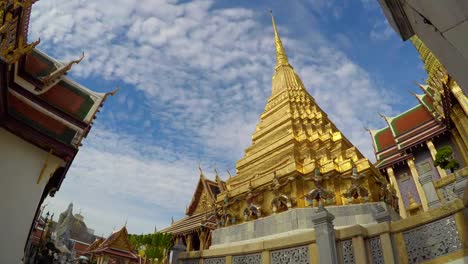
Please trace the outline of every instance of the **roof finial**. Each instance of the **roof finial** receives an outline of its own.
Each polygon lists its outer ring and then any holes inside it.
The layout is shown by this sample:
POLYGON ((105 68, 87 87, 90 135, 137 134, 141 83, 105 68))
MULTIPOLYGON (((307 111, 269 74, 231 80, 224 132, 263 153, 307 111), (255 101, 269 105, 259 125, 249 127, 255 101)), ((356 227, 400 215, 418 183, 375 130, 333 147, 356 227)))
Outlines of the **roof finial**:
POLYGON ((274 17, 271 10, 270 10, 274 32, 275 38, 276 58, 277 60, 276 67, 289 65, 288 59, 282 44, 281 40, 277 31, 276 23, 275 22, 274 17))
POLYGON ((204 178, 203 172, 201 166, 201 162, 199 162, 198 167, 198 168, 200 172, 200 178, 204 178))
POLYGON ((218 183, 222 182, 221 181, 221 179, 218 173, 216 166, 214 166, 215 177, 215 181, 218 183))
POLYGON ((229 176, 229 180, 232 176, 230 172, 228 168, 227 171, 227 172, 229 176))

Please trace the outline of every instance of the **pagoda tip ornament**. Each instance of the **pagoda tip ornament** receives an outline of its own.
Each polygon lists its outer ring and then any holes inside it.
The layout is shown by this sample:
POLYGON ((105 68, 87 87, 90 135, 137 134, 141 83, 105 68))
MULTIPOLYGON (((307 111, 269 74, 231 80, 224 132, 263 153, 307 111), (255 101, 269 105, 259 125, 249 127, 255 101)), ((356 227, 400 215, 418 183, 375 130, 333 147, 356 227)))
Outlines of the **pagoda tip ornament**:
POLYGON ((288 60, 287 56, 285 51, 281 40, 278 33, 277 28, 273 14, 271 10, 270 11, 274 33, 275 41, 276 57, 277 61, 276 64, 276 68, 282 66, 290 66, 288 60))

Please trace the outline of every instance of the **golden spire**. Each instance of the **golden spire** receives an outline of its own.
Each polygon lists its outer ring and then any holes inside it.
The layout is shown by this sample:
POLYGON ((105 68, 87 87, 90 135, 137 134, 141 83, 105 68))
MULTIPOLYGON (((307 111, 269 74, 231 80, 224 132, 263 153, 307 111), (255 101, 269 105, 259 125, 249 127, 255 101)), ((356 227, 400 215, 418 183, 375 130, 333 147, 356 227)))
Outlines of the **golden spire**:
POLYGON ((288 66, 289 64, 288 59, 282 44, 281 40, 277 31, 277 29, 273 14, 272 15, 272 11, 270 11, 271 15, 275 38, 276 58, 277 59, 276 68, 280 66, 288 66))

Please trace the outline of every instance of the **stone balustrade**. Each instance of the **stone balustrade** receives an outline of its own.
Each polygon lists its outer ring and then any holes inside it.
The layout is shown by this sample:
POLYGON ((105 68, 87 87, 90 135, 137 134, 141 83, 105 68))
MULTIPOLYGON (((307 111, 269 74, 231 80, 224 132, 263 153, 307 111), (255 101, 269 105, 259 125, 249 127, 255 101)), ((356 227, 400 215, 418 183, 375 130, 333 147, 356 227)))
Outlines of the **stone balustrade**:
MULTIPOLYGON (((220 246, 201 251, 180 253, 179 263, 186 264, 208 264, 212 263, 221 264, 264 264, 268 263, 277 264, 308 264, 323 263, 324 254, 335 254, 338 263, 430 263, 463 263, 468 260, 468 214, 465 213, 468 209, 460 198, 444 203, 440 206, 407 218, 395 221, 391 221, 390 217, 383 217, 380 223, 361 225, 356 224, 337 228, 332 226, 333 218, 329 212, 322 213, 325 217, 317 216, 310 220, 315 228, 294 230, 261 239, 232 243, 224 247, 220 246), (326 236, 317 235, 330 228, 334 229, 332 233, 325 233, 334 235, 336 251, 320 249, 319 243, 329 243, 326 236)), ((333 256, 329 259, 333 260, 333 256)))

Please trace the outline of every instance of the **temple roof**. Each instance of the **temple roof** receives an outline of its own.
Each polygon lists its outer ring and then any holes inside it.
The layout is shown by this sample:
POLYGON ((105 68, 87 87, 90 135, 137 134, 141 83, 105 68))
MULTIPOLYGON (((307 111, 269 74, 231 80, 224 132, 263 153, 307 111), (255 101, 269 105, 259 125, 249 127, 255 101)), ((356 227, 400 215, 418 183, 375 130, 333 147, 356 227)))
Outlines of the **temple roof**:
POLYGON ((216 216, 211 212, 207 212, 196 214, 191 216, 187 216, 175 222, 168 227, 159 231, 165 233, 170 233, 176 236, 179 235, 184 235, 190 233, 195 232, 204 228, 211 229, 216 229, 216 216))
POLYGON ((436 119, 432 113, 434 110, 432 100, 428 95, 414 94, 418 100, 419 104, 393 117, 384 117, 388 125, 380 130, 375 131, 371 131, 372 137, 377 158, 377 162, 376 166, 380 168, 388 166, 399 160, 406 158, 407 154, 400 152, 445 131, 445 127, 436 119))
POLYGON ((220 185, 221 183, 221 189, 224 182, 220 181, 220 184, 214 181, 208 179, 204 176, 202 172, 200 172, 200 178, 199 180, 191 201, 185 213, 189 216, 208 209, 208 207, 215 203, 217 194, 221 193, 220 185), (201 202, 206 203, 201 205, 201 202), (206 201, 202 201, 203 198, 206 201))
POLYGON ((125 225, 120 230, 113 232, 110 236, 100 243, 97 241, 91 245, 87 252, 91 254, 106 254, 115 255, 127 258, 134 260, 138 259, 138 256, 134 250, 128 239, 128 232, 125 225))

